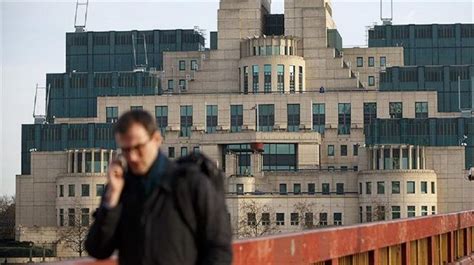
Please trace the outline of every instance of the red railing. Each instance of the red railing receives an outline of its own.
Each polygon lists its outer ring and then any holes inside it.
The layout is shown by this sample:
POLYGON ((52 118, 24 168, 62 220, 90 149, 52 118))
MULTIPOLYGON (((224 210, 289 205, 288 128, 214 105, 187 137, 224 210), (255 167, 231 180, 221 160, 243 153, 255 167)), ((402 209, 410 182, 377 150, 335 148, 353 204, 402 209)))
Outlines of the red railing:
MULTIPOLYGON (((234 265, 253 264, 326 264, 336 265, 341 264, 413 264, 449 264, 460 261, 456 264, 474 264, 474 211, 407 219, 316 230, 240 241, 235 242, 233 246, 234 254, 234 265)), ((59 264, 92 265, 115 265, 115 261, 96 262, 88 260, 75 260, 59 264)))

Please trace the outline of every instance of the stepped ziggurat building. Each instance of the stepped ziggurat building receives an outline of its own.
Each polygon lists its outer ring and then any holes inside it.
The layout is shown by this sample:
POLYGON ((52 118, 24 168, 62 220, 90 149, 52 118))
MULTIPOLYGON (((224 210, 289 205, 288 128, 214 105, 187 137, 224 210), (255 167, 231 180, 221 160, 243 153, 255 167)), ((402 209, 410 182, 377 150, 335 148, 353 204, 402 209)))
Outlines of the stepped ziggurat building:
POLYGON ((221 0, 218 12, 218 32, 211 32, 211 49, 204 49, 204 36, 193 30, 116 31, 66 33, 66 73, 47 74, 48 108, 45 124, 40 121, 22 127, 22 174, 16 177, 17 210, 16 215, 17 239, 39 242, 54 242, 58 230, 75 224, 75 217, 84 225, 89 224, 103 192, 108 162, 116 155, 113 124, 121 114, 132 109, 145 109, 154 115, 165 139, 161 150, 172 159, 194 152, 204 152, 224 170, 229 214, 237 237, 293 231, 314 227, 353 224, 474 209, 474 184, 467 180, 469 169, 474 166, 474 121, 472 117, 474 77, 474 24, 428 25, 382 25, 369 29, 369 48, 343 48, 342 41, 332 17, 333 9, 330 0, 285 0, 285 14, 270 14, 270 0, 221 0))

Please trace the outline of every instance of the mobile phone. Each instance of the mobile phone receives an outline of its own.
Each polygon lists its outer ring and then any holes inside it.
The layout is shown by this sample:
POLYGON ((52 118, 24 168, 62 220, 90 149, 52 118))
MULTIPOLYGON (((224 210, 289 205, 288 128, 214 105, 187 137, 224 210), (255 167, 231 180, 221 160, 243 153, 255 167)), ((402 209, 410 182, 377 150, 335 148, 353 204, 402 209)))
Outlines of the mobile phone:
POLYGON ((113 162, 119 164, 121 166, 124 173, 124 174, 127 173, 128 169, 127 161, 126 160, 123 154, 121 149, 118 149, 117 152, 117 154, 113 162))

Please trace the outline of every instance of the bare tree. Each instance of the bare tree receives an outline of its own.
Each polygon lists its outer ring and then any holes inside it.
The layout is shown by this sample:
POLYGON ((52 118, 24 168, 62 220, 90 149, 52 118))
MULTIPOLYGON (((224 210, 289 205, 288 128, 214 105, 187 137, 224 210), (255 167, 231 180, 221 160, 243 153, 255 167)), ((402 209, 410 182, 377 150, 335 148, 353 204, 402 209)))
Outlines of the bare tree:
POLYGON ((377 199, 373 199, 372 202, 372 208, 373 206, 372 215, 372 221, 383 221, 387 219, 387 217, 390 213, 390 204, 387 200, 377 199))
POLYGON ((14 240, 15 236, 15 196, 2 196, 0 199, 0 239, 5 239, 14 240))
POLYGON ((90 219, 88 211, 86 214, 82 213, 80 208, 75 208, 73 213, 69 212, 67 214, 67 222, 65 227, 61 227, 58 232, 58 243, 63 243, 66 247, 74 252, 78 253, 79 257, 81 257, 85 250, 84 242, 85 242, 89 229, 89 223, 90 219))
POLYGON ((319 213, 321 212, 315 211, 315 209, 316 203, 312 203, 305 200, 303 201, 297 202, 293 207, 293 213, 298 215, 297 217, 299 225, 300 226, 302 230, 308 230, 317 228, 321 226, 321 225, 319 221, 319 213))
POLYGON ((239 210, 239 218, 236 230, 234 230, 237 237, 240 238, 247 238, 258 237, 273 234, 278 232, 278 228, 276 224, 275 212, 271 207, 265 204, 260 204, 253 200, 248 201, 244 201, 241 206, 239 210))

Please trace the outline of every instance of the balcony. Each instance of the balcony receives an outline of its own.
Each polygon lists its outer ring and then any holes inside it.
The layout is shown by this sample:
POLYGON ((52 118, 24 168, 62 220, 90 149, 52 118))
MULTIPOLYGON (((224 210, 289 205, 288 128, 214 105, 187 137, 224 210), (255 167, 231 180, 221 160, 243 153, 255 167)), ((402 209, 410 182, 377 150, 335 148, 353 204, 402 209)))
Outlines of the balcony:
MULTIPOLYGON (((234 265, 255 264, 317 264, 325 265, 348 264, 385 264, 389 265, 402 264, 474 264, 474 211, 456 213, 359 225, 353 226, 332 228, 239 241, 235 242, 233 246, 234 254, 234 265)), ((80 259, 57 263, 59 265, 113 265, 118 264, 113 260, 98 262, 88 259, 80 259)))

